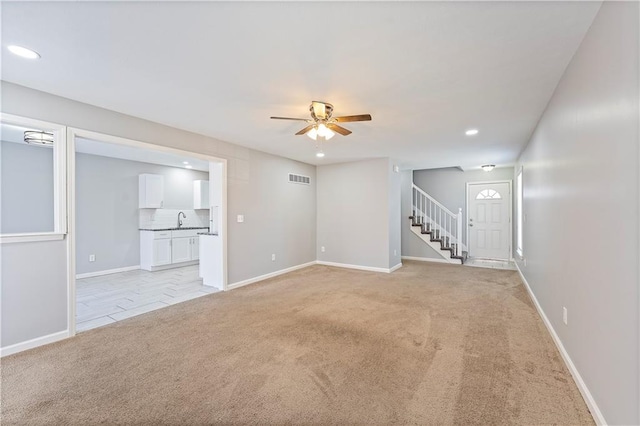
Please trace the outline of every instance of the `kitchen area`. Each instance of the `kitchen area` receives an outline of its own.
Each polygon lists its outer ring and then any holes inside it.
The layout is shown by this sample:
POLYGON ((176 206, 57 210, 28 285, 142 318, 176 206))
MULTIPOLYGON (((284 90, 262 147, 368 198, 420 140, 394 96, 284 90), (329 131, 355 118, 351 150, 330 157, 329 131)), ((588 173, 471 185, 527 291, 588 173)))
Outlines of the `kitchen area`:
POLYGON ((219 225, 218 205, 211 205, 210 199, 216 199, 216 194, 211 194, 209 180, 193 180, 193 209, 164 209, 164 179, 163 175, 141 174, 139 178, 140 238, 140 268, 149 272, 199 264, 199 277, 203 279, 203 284, 222 290, 222 276, 214 272, 222 267, 213 261, 200 262, 201 252, 205 259, 222 259, 221 245, 215 243, 219 241, 219 225), (185 215, 185 210, 190 212, 190 216, 185 215))
POLYGON ((78 139, 76 143, 76 205, 77 217, 76 258, 76 325, 78 333, 158 309, 224 290, 223 246, 220 234, 224 176, 222 164, 199 159, 88 140, 78 139))

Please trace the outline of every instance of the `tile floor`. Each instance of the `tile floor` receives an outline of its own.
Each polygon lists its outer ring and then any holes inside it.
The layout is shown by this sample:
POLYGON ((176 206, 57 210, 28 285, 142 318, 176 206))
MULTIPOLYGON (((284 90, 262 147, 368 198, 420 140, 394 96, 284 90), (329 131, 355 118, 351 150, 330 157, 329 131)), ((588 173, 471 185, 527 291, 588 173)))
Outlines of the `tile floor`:
POLYGON ((499 269, 512 270, 516 270, 515 263, 511 261, 495 260, 484 259, 474 258, 468 258, 464 264, 466 266, 488 268, 499 269))
POLYGON ((84 331, 135 316, 171 305, 219 291, 215 288, 203 285, 198 275, 198 265, 182 267, 153 272, 138 270, 81 279, 77 279, 76 292, 76 332, 84 331))

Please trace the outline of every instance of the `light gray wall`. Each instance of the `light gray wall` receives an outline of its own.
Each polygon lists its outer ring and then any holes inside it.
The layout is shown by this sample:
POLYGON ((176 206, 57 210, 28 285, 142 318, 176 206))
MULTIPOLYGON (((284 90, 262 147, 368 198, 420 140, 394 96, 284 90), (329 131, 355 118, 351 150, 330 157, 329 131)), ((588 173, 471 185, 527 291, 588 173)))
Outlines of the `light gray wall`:
POLYGON ((585 38, 568 67, 519 162, 524 168, 524 258, 517 263, 603 414, 608 424, 639 424, 639 302, 638 267, 640 255, 638 247, 639 195, 638 181, 639 165, 639 40, 639 4, 635 2, 604 2, 585 38), (568 308, 568 326, 562 322, 562 306, 568 308))
POLYGON ((167 209, 193 210, 193 180, 208 180, 208 173, 198 171, 86 154, 77 152, 76 157, 76 269, 79 274, 140 265, 139 236, 138 179, 139 174, 146 173, 164 175, 164 202, 167 209), (88 262, 90 253, 97 257, 95 262, 88 262))
POLYGON ((3 348, 7 346, 63 331, 67 329, 67 254, 66 241, 60 241, 7 244, 0 245, 1 321, 1 339, 0 343, 3 348))
MULTIPOLYGON (((474 170, 463 171, 457 168, 429 169, 430 170, 414 170, 413 175, 414 183, 424 191, 453 212, 457 213, 459 208, 463 208, 463 240, 466 244, 467 240, 466 235, 466 226, 467 221, 466 212, 466 183, 475 182, 505 180, 512 180, 514 171, 513 167, 496 168, 490 172, 486 172, 480 169, 474 170)), ((414 254, 408 254, 410 257, 414 254)))
POLYGON ((318 214, 317 221, 318 249, 317 254, 318 260, 346 264, 389 269, 390 259, 389 255, 390 243, 389 234, 390 218, 389 193, 390 187, 389 170, 391 163, 387 158, 321 166, 317 167, 318 185, 317 202, 318 214), (326 252, 321 252, 320 246, 325 246, 326 252))
POLYGON ((1 217, 0 232, 7 234, 11 233, 54 232, 54 191, 53 168, 53 148, 2 141, 0 145, 0 193, 1 217))
MULTIPOLYGON (((228 159, 228 271, 229 283, 233 283, 311 261, 316 260, 316 171, 314 166, 252 150, 215 139, 63 98, 3 81, 1 85, 2 112, 43 120, 116 136, 228 159), (312 184, 308 186, 289 184, 286 177, 289 172, 310 176, 312 184), (245 223, 238 223, 234 220, 237 214, 245 214, 245 223), (271 262, 271 253, 277 253, 277 261, 271 262)), ((1 294, 3 332, 2 347, 51 333, 49 324, 57 324, 57 317, 67 312, 66 298, 52 298, 45 294, 35 294, 36 300, 24 303, 33 294, 20 290, 37 284, 24 270, 32 267, 34 260, 26 250, 15 255, 10 263, 3 255, 1 262, 3 278, 1 294), (26 335, 20 332, 19 324, 37 311, 39 328, 26 335), (46 311, 28 309, 41 303, 50 303, 46 311)), ((39 273, 51 281, 65 280, 60 267, 66 265, 66 254, 56 264, 39 264, 39 273)), ((46 242, 37 244, 42 247, 42 256, 58 256, 59 244, 46 242)), ((66 330, 66 323, 54 328, 58 331, 66 330)))

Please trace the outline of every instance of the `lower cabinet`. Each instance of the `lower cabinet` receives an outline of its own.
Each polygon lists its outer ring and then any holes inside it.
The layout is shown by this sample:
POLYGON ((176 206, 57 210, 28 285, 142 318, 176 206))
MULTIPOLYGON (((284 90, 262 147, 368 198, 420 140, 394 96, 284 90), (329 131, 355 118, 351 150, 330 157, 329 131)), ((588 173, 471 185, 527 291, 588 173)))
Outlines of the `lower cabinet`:
POLYGON ((199 237, 197 236, 192 238, 191 239, 191 259, 194 260, 199 260, 200 256, 199 250, 200 248, 199 241, 199 237))
POLYGON ((192 260, 191 255, 191 242, 192 238, 186 237, 179 238, 174 238, 171 240, 172 244, 172 250, 171 255, 172 263, 177 263, 184 262, 192 260))
POLYGON ((172 263, 172 254, 171 239, 159 239, 157 240, 153 240, 153 247, 152 266, 158 266, 170 264, 172 263))
POLYGON ((177 230, 155 231, 140 231, 140 249, 141 269, 151 271, 157 269, 164 269, 169 265, 176 264, 176 266, 180 266, 186 262, 193 262, 199 260, 199 238, 196 233, 206 230, 206 228, 194 230, 177 230))

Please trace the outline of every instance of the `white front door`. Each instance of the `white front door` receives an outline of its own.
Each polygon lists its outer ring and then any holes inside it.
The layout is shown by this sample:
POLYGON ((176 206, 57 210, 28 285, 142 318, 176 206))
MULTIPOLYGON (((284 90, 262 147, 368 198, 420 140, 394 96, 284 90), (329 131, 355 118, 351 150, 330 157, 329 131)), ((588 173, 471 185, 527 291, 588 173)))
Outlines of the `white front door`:
POLYGON ((468 219, 469 241, 469 257, 475 257, 493 259, 510 259, 510 208, 511 204, 510 193, 510 185, 507 181, 503 183, 487 183, 469 184, 468 195, 468 219))

